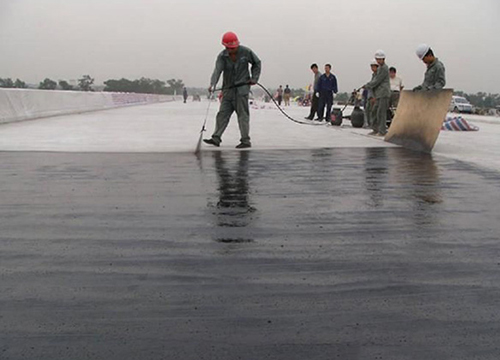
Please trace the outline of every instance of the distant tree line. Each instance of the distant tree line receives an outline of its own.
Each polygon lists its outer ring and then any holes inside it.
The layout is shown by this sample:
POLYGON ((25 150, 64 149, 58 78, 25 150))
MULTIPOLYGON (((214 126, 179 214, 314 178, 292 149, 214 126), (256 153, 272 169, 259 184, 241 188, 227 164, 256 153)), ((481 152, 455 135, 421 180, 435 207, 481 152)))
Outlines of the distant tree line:
MULTIPOLYGON (((185 85, 181 79, 172 79, 165 81, 156 79, 142 78, 135 80, 131 80, 123 78, 118 80, 110 79, 104 82, 105 86, 104 91, 113 92, 125 92, 155 94, 181 94, 185 85)), ((89 75, 83 75, 79 80, 76 86, 71 85, 68 81, 64 80, 55 81, 49 78, 46 78, 38 84, 38 89, 51 90, 59 89, 64 90, 87 91, 93 91, 94 78, 89 75)), ((481 92, 473 94, 469 94, 462 91, 456 91, 454 95, 466 97, 469 102, 477 108, 484 109, 488 109, 495 108, 500 106, 500 94, 496 94, 481 92)), ((13 80, 10 78, 0 78, 0 88, 28 88, 27 84, 23 81, 19 79, 13 80)), ((291 94, 292 98, 306 96, 306 91, 300 88, 298 89, 291 89, 291 94)), ((349 98, 351 93, 343 92, 336 95, 335 100, 339 102, 346 102, 349 98)), ((277 89, 271 89, 271 93, 275 94, 277 89)))
POLYGON ((14 82, 11 78, 0 78, 0 88, 26 88, 26 83, 20 80, 21 79, 16 79, 14 82))
POLYGON ((477 108, 488 109, 494 108, 500 106, 500 94, 494 94, 482 92, 479 92, 475 94, 468 94, 461 91, 455 91, 454 95, 465 97, 469 102, 477 108))
MULTIPOLYGON (((110 79, 104 82, 105 86, 103 91, 112 92, 126 92, 135 93, 158 94, 181 94, 185 85, 181 79, 172 79, 165 81, 156 79, 142 78, 135 80, 131 80, 123 78, 118 80, 110 79)), ((93 91, 94 78, 89 75, 83 75, 78 81, 78 85, 74 86, 65 80, 56 81, 49 78, 46 78, 38 84, 38 89, 49 90, 54 90, 58 89, 63 90, 88 91, 93 91)), ((27 84, 19 79, 14 81, 10 78, 0 78, 0 88, 27 88, 27 84)))
MULTIPOLYGON (((94 79, 89 75, 83 75, 82 78, 78 79, 78 85, 76 88, 68 83, 66 80, 60 80, 57 82, 49 78, 46 78, 38 84, 38 89, 47 90, 53 90, 57 89, 59 84, 59 89, 64 90, 92 91, 93 91, 92 84, 94 83, 94 79)), ((0 78, 0 88, 28 88, 25 82, 17 78, 15 82, 10 78, 0 78)))
POLYGON ((182 80, 171 79, 166 81, 155 79, 143 78, 135 80, 131 80, 123 78, 118 80, 111 79, 104 82, 105 86, 104 91, 115 92, 128 92, 135 93, 158 94, 181 94, 184 86, 185 86, 182 80))

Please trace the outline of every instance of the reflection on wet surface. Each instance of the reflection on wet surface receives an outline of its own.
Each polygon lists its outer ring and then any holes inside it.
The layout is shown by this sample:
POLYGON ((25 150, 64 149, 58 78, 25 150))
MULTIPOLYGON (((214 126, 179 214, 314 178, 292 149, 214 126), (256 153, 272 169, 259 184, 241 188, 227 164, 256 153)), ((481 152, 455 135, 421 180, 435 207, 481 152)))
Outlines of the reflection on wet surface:
POLYGON ((495 359, 499 359, 500 314, 499 310, 500 288, 500 174, 463 163, 397 148, 339 148, 318 150, 203 152, 201 169, 192 154, 86 154, 0 153, 0 220, 0 358, 7 359, 240 359, 495 359))
MULTIPOLYGON (((251 153, 247 151, 238 152, 238 158, 232 164, 231 159, 224 158, 222 151, 213 152, 214 164, 218 184, 217 188, 218 192, 218 200, 215 206, 211 203, 209 205, 216 217, 216 223, 218 227, 225 228, 245 228, 253 219, 254 213, 256 209, 250 205, 250 192, 248 182, 248 161, 251 153)), ((241 231, 240 236, 235 238, 227 237, 218 237, 216 241, 227 243, 239 243, 252 242, 253 240, 245 237, 245 232, 241 231)))

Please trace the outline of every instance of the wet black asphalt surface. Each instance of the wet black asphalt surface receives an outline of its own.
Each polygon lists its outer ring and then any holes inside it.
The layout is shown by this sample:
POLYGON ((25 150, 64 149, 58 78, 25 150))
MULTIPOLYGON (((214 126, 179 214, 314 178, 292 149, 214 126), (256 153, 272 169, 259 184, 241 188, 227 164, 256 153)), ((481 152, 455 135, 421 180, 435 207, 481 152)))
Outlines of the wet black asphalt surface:
POLYGON ((204 152, 200 162, 192 154, 125 154, 1 153, 0 188, 0 359, 399 359, 500 359, 500 174, 464 163, 396 148, 338 148, 331 149, 280 151, 204 152))

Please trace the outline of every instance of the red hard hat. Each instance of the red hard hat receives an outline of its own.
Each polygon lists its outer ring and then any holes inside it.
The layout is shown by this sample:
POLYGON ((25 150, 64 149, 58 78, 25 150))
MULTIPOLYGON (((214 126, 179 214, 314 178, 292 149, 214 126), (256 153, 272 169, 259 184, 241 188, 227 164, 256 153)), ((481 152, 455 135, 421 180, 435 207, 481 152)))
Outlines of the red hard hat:
POLYGON ((222 41, 222 45, 223 45, 227 48, 236 48, 239 46, 239 42, 238 38, 236 34, 232 32, 226 32, 223 36, 222 41))

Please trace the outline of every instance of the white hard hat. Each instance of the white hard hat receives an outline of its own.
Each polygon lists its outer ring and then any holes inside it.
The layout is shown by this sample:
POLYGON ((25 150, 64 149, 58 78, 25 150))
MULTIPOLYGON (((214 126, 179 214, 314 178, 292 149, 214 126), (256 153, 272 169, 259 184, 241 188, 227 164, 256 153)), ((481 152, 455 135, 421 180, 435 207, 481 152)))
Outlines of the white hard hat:
POLYGON ((385 59, 386 57, 386 55, 384 51, 379 49, 379 50, 376 51, 375 55, 375 59, 385 59))
POLYGON ((371 67, 373 65, 378 66, 379 66, 379 65, 376 59, 373 59, 370 63, 371 67))
POLYGON ((426 44, 421 44, 417 47, 416 52, 416 54, 419 58, 421 60, 423 59, 430 49, 430 46, 426 44))

